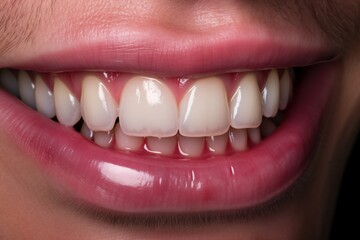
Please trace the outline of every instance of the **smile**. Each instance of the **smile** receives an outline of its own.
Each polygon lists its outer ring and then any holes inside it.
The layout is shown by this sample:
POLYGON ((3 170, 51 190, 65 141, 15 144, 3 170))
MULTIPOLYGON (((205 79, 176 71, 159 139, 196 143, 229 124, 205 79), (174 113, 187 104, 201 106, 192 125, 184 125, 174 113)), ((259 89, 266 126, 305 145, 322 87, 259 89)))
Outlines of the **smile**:
MULTIPOLYGON (((85 68, 82 62, 76 65, 76 59, 56 63, 54 55, 35 60, 32 68, 30 63, 21 63, 18 68, 1 70, 0 79, 2 89, 8 91, 0 93, 0 118, 2 129, 16 145, 29 154, 46 174, 71 197, 103 209, 129 214, 136 213, 181 213, 219 211, 252 208, 271 201, 296 184, 310 164, 316 139, 321 130, 320 123, 324 115, 333 84, 339 72, 338 63, 314 63, 328 58, 329 54, 285 46, 285 56, 279 55, 269 62, 268 58, 251 63, 240 60, 209 61, 203 65, 185 65, 179 68, 171 66, 168 71, 159 70, 147 61, 137 66, 133 61, 121 67, 130 71, 115 71, 114 62, 109 61, 106 71, 95 69, 105 69, 104 60, 83 63, 95 70, 80 70, 85 68), (64 63, 76 66, 72 70, 64 63), (19 69, 33 69, 28 71, 19 69)), ((70 56, 68 52, 62 51, 58 56, 70 56)), ((256 51, 266 45, 260 44, 256 51)), ((195 50, 190 55, 198 56, 195 50)), ((94 54, 82 49, 89 55, 94 54)))

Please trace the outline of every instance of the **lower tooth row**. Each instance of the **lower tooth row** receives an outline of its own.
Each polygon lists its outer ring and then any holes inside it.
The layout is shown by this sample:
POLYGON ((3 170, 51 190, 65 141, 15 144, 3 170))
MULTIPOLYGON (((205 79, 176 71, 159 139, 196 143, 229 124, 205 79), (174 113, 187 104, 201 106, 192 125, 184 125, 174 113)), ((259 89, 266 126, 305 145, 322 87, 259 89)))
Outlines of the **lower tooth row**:
POLYGON ((198 157, 204 154, 213 155, 219 155, 227 153, 230 147, 232 152, 236 151, 237 152, 246 150, 251 145, 258 144, 261 140, 264 134, 271 134, 276 128, 275 124, 270 120, 267 120, 267 125, 260 128, 246 129, 231 129, 225 134, 213 137, 186 137, 179 134, 175 136, 163 138, 151 137, 137 137, 126 135, 117 123, 113 130, 105 132, 103 131, 93 132, 84 123, 81 129, 81 134, 86 138, 92 141, 96 144, 104 148, 113 148, 124 151, 137 152, 146 151, 155 154, 167 156, 173 156, 178 154, 184 157, 198 157))

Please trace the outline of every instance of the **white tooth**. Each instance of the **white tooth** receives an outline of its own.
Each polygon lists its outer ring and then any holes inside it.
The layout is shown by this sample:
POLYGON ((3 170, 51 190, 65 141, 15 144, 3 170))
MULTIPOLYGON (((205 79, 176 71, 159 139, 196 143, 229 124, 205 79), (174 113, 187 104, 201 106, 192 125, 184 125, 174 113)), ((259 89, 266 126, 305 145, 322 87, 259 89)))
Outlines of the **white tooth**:
POLYGON ((72 126, 74 125, 80 120, 81 116, 80 108, 80 104, 76 97, 72 94, 68 88, 60 79, 56 77, 54 80, 54 97, 56 113, 57 118, 60 123, 66 126, 72 126))
POLYGON ((277 127, 273 121, 267 118, 264 118, 260 127, 261 136, 263 136, 263 138, 270 136, 276 129, 277 127))
POLYGON ((229 137, 232 148, 236 151, 243 151, 247 149, 247 130, 245 129, 237 129, 231 128, 229 132, 229 137))
POLYGON ((254 144, 257 144, 261 142, 261 138, 260 129, 258 128, 250 128, 252 129, 248 129, 248 133, 250 141, 254 144))
POLYGON ((121 128, 127 135, 136 136, 144 136, 167 137, 176 135, 178 128, 177 104, 174 96, 165 84, 158 80, 153 78, 144 77, 140 76, 136 76, 129 80, 126 84, 122 92, 119 110, 119 117, 121 128))
POLYGON ((115 131, 116 145, 118 149, 133 151, 137 151, 142 149, 144 142, 144 138, 142 137, 135 137, 126 135, 121 129, 119 124, 116 124, 115 129, 115 131))
POLYGON ((175 136, 173 137, 163 138, 151 137, 147 137, 147 143, 146 145, 149 151, 155 153, 163 155, 170 155, 174 153, 177 145, 177 137, 175 136))
POLYGON ((1 86, 7 91, 13 95, 18 97, 19 95, 19 89, 18 80, 14 74, 10 70, 6 69, 2 69, 0 72, 0 86, 1 86))
POLYGON ((227 147, 228 139, 228 133, 225 133, 225 134, 218 136, 207 137, 206 139, 209 151, 216 155, 225 153, 227 147))
POLYGON ((81 111, 83 118, 86 123, 88 127, 94 131, 110 131, 114 127, 115 121, 117 117, 117 106, 115 101, 106 87, 97 77, 92 75, 88 75, 83 79, 82 86, 81 107, 81 111))
POLYGON ((187 137, 180 135, 179 138, 179 150, 182 155, 192 157, 196 157, 200 156, 203 152, 204 149, 205 139, 204 137, 187 137))
POLYGON ((226 89, 221 79, 217 77, 211 77, 196 81, 186 93, 180 104, 180 115, 179 113, 180 122, 179 131, 181 135, 190 137, 211 136, 221 135, 228 131, 230 123, 226 89))
POLYGON ((263 98, 263 115, 266 117, 272 117, 276 116, 279 107, 280 95, 280 89, 279 78, 278 74, 276 70, 271 70, 266 81, 266 83, 262 92, 263 98))
POLYGON ((292 81, 289 70, 285 70, 282 77, 280 81, 280 99, 279 108, 280 110, 284 110, 287 106, 290 99, 292 95, 292 81))
POLYGON ((262 118, 262 107, 260 91, 259 86, 256 75, 253 73, 249 73, 240 79, 240 80, 235 93, 231 99, 230 103, 231 119, 231 126, 237 129, 252 128, 257 127, 260 125, 262 118))
POLYGON ((39 112, 46 116, 52 119, 55 115, 55 110, 54 99, 53 94, 44 81, 40 75, 36 75, 35 80, 35 97, 36 107, 39 112))
POLYGON ((94 142, 98 145, 102 147, 106 148, 110 147, 114 139, 114 135, 113 131, 108 131, 106 132, 101 131, 97 132, 94 132, 94 142))
POLYGON ((87 123, 83 123, 81 128, 81 132, 80 130, 82 136, 83 136, 89 140, 92 140, 94 137, 94 132, 90 129, 88 127, 86 124, 87 123))
POLYGON ((19 83, 19 93, 20 97, 25 104, 34 109, 36 108, 35 97, 35 85, 34 83, 27 72, 25 71, 19 71, 19 77, 18 75, 19 83))

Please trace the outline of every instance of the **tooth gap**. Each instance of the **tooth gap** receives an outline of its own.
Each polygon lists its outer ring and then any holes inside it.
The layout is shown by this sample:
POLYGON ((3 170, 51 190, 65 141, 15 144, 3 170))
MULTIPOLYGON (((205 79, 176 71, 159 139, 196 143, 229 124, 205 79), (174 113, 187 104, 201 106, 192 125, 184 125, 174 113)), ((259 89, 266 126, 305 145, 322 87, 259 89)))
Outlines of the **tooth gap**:
POLYGON ((81 118, 73 127, 76 132, 80 133, 81 131, 82 126, 84 123, 83 119, 81 118))

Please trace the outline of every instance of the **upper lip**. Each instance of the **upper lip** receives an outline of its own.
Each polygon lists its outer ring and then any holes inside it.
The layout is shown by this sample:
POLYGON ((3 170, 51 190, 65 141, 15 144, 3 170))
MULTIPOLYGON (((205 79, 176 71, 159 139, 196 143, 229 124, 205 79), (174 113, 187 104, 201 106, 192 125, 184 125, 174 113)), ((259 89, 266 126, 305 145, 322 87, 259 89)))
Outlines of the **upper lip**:
POLYGON ((116 27, 107 27, 99 34, 92 29, 82 35, 69 33, 66 37, 66 41, 59 46, 49 42, 42 48, 35 48, 26 56, 32 56, 9 64, 13 67, 41 71, 65 71, 88 70, 98 70, 134 72, 167 76, 185 76, 197 74, 261 69, 276 68, 287 68, 297 66, 305 66, 332 59, 336 57, 335 48, 321 38, 312 36, 307 33, 293 31, 269 30, 260 31, 256 27, 243 30, 238 26, 233 26, 213 30, 205 33, 200 32, 194 33, 177 33, 158 28, 122 27, 120 32, 116 27))

